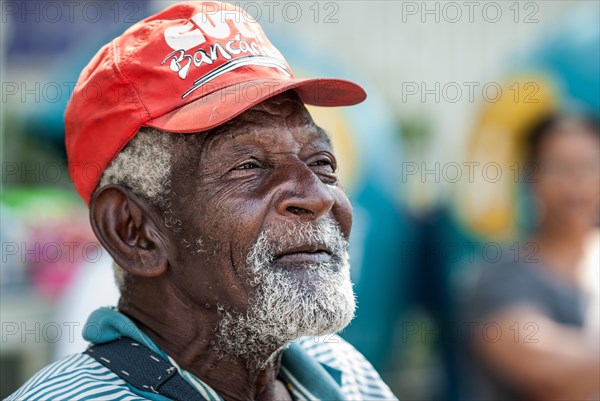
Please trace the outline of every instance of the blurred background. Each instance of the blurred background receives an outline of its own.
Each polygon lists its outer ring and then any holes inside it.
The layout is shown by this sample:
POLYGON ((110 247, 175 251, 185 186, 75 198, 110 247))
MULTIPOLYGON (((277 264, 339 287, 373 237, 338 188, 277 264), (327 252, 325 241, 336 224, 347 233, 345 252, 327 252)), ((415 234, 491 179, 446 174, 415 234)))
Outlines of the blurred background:
MULTIPOLYGON (((573 373, 569 384, 591 389, 577 399, 593 399, 600 390, 593 377, 598 371, 598 250, 598 202, 600 192, 597 120, 600 115, 600 1, 475 1, 467 2, 359 1, 237 2, 261 24, 299 76, 333 76, 350 78, 366 87, 369 99, 357 107, 338 109, 310 108, 315 120, 332 134, 341 167, 340 176, 353 201, 355 218, 351 242, 352 272, 358 299, 357 317, 342 335, 368 357, 401 400, 497 399, 480 393, 467 366, 487 366, 494 395, 509 388, 510 399, 523 399, 523 392, 544 400, 534 387, 523 390, 507 371, 523 362, 494 355, 527 353, 527 323, 550 322, 532 335, 544 345, 549 331, 581 345, 580 336, 593 339, 581 351, 589 359, 568 359, 580 370, 592 373, 590 380, 573 373), (488 270, 505 272, 488 286, 471 282, 488 270), (550 274, 521 280, 524 269, 503 268, 507 262, 550 274), (512 337, 521 348, 487 349, 489 344, 506 345, 512 337), (473 293, 471 301, 487 307, 476 313, 462 300, 473 293), (512 279, 528 282, 517 295, 512 279), (532 146, 532 136, 540 131, 550 132, 532 146), (534 305, 536 313, 510 315, 534 305), (541 160, 546 164, 532 170, 527 163, 541 160), (517 322, 511 329, 498 324, 501 315, 504 322, 517 322), (465 333, 476 337, 472 344, 464 344, 465 333), (566 144, 552 142, 557 132, 566 144), (552 244, 573 244, 563 251, 552 244)), ((2 192, 0 198, 2 250, 1 287, 0 397, 4 398, 44 365, 62 356, 85 349, 80 335, 88 314, 97 307, 117 301, 108 254, 98 246, 89 225, 86 206, 77 195, 68 177, 64 145, 63 112, 81 70, 97 50, 132 24, 169 5, 163 1, 79 1, 75 2, 47 1, 3 1, 0 36, 2 88, 2 192)))

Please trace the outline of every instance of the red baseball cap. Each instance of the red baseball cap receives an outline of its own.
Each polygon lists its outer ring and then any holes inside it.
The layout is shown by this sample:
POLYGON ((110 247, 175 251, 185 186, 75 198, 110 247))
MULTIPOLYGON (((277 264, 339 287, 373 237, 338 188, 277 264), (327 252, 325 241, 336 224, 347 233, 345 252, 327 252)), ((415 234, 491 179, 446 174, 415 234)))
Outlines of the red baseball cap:
POLYGON ((81 73, 65 112, 65 137, 70 175, 79 194, 88 203, 105 169, 138 131, 141 126, 150 126, 167 132, 182 133, 194 133, 208 130, 228 121, 255 105, 286 90, 294 89, 304 103, 321 106, 345 106, 357 104, 366 99, 366 92, 359 86, 346 80, 325 78, 311 79, 295 79, 293 72, 280 52, 271 44, 258 23, 241 8, 226 3, 197 1, 176 4, 133 25, 120 36, 101 48, 81 73))

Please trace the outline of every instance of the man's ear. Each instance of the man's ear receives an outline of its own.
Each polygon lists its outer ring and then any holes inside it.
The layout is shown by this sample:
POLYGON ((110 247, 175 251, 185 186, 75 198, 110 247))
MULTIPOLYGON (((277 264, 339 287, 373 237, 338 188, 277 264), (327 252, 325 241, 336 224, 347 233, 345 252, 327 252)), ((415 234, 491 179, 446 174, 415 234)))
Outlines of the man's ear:
POLYGON ((90 221, 94 232, 102 245, 109 253, 117 264, 132 275, 154 277, 164 274, 168 267, 168 261, 166 248, 167 240, 158 229, 155 223, 156 212, 152 209, 147 201, 137 196, 130 190, 120 185, 107 185, 96 191, 90 203, 90 221))

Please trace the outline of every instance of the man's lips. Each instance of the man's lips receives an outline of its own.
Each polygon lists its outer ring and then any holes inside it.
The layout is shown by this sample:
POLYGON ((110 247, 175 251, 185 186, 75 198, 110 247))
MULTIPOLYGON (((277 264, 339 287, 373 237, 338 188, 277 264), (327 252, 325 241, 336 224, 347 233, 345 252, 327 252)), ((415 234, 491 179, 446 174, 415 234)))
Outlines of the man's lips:
POLYGON ((282 262, 286 264, 290 264, 321 263, 330 261, 333 257, 331 249, 325 246, 319 245, 305 245, 287 249, 275 255, 275 262, 282 262))

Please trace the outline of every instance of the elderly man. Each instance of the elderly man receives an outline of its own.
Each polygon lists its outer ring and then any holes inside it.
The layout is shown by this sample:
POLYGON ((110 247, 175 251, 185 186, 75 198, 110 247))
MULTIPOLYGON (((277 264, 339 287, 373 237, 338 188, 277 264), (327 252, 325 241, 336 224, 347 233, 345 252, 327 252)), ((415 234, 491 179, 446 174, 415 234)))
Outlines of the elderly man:
POLYGON ((365 99, 365 91, 351 82, 333 79, 295 80, 289 65, 263 34, 261 27, 239 8, 223 3, 189 2, 175 5, 138 23, 103 48, 85 68, 66 111, 66 143, 73 182, 90 209, 90 222, 99 241, 115 260, 115 274, 121 293, 118 308, 101 308, 90 316, 83 334, 92 344, 88 350, 50 365, 27 382, 9 400, 352 400, 396 399, 363 356, 333 333, 342 330, 354 316, 355 300, 349 276, 348 243, 352 220, 351 206, 336 177, 337 166, 328 135, 314 123, 303 104, 330 106, 353 105, 365 99))

